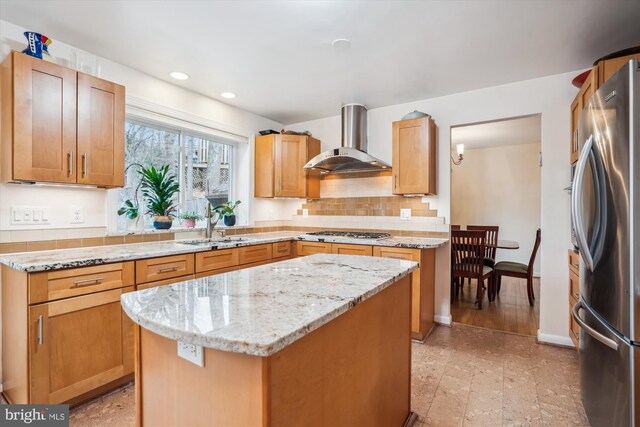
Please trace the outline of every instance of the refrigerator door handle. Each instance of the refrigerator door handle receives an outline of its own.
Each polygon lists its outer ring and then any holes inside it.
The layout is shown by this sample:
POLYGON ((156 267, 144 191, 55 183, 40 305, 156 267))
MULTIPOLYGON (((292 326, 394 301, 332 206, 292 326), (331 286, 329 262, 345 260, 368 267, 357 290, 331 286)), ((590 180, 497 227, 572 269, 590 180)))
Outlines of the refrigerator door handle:
POLYGON ((572 200, 571 209, 577 243, 581 255, 584 259, 587 267, 590 271, 593 271, 594 265, 592 256, 589 251, 589 247, 585 237, 582 205, 584 176, 587 162, 594 143, 594 137, 592 134, 587 140, 584 145, 577 162, 572 191, 572 200))
POLYGON ((572 315, 574 319, 583 330, 587 333, 600 342, 613 350, 617 351, 620 345, 615 341, 601 334, 586 324, 579 314, 579 311, 582 306, 582 301, 578 301, 573 307, 572 311, 572 315))

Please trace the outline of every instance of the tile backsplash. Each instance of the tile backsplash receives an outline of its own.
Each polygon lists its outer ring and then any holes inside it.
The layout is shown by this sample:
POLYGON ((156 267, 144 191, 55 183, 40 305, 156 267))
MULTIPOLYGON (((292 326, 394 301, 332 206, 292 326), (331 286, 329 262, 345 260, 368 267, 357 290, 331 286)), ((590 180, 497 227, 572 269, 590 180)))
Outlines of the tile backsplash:
POLYGON ((411 209, 411 215, 417 217, 437 217, 437 211, 429 209, 429 205, 421 202, 421 198, 409 198, 398 196, 387 196, 381 197, 375 196, 373 197, 356 197, 326 198, 309 200, 296 212, 299 216, 303 215, 303 209, 307 209, 309 215, 346 216, 391 216, 396 217, 400 215, 400 209, 411 209))

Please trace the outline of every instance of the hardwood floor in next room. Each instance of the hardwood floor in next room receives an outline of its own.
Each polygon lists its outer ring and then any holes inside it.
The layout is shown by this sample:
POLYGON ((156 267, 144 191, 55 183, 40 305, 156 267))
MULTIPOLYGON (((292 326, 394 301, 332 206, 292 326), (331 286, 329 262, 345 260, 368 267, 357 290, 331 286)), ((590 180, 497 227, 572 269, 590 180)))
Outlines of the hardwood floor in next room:
POLYGON ((533 285, 536 298, 534 306, 530 306, 528 301, 525 280, 508 277, 503 277, 501 291, 494 301, 488 302, 486 292, 482 310, 478 310, 475 300, 477 296, 475 279, 470 287, 466 281, 458 297, 454 301, 451 307, 452 318, 454 322, 490 329, 514 333, 522 335, 536 336, 539 324, 540 278, 534 278, 533 285))

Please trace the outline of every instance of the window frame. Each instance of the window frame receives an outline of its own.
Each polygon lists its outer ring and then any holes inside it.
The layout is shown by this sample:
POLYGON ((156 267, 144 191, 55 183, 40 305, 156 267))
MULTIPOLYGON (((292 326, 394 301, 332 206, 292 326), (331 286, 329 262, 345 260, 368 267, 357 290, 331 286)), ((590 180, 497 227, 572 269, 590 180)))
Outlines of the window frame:
MULTIPOLYGON (((253 137, 253 133, 240 131, 221 124, 216 123, 200 117, 143 101, 128 98, 125 116, 125 121, 170 132, 177 132, 179 136, 179 151, 180 159, 179 164, 184 168, 186 160, 186 145, 185 137, 190 136, 230 146, 229 174, 229 200, 242 200, 240 220, 238 225, 251 225, 250 211, 250 198, 243 200, 242 196, 248 196, 251 191, 250 185, 251 181, 247 179, 246 188, 242 185, 241 172, 237 166, 243 163, 241 157, 248 154, 249 144, 253 137)), ((120 206, 119 195, 120 189, 109 190, 110 194, 107 200, 108 216, 108 233, 124 233, 118 229, 118 217, 116 212, 120 206)), ((179 203, 182 207, 185 198, 180 193, 179 203)), ((143 228, 137 232, 148 232, 151 230, 143 228)), ((183 229, 178 225, 174 224, 174 228, 183 229)))

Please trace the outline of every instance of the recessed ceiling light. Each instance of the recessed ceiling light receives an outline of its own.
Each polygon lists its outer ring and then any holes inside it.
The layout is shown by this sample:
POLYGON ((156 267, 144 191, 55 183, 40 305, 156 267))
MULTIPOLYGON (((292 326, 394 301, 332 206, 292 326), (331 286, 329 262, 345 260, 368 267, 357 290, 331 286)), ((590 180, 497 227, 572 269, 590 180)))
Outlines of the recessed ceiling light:
POLYGON ((174 71, 169 73, 169 75, 173 78, 179 80, 187 80, 189 77, 189 75, 185 73, 177 71, 174 71))
POLYGON ((349 48, 351 43, 350 40, 342 38, 338 38, 340 39, 336 39, 331 43, 334 48, 339 49, 344 49, 349 48))
POLYGON ((236 98, 237 95, 235 93, 231 92, 224 92, 220 94, 223 98, 230 99, 236 98))

